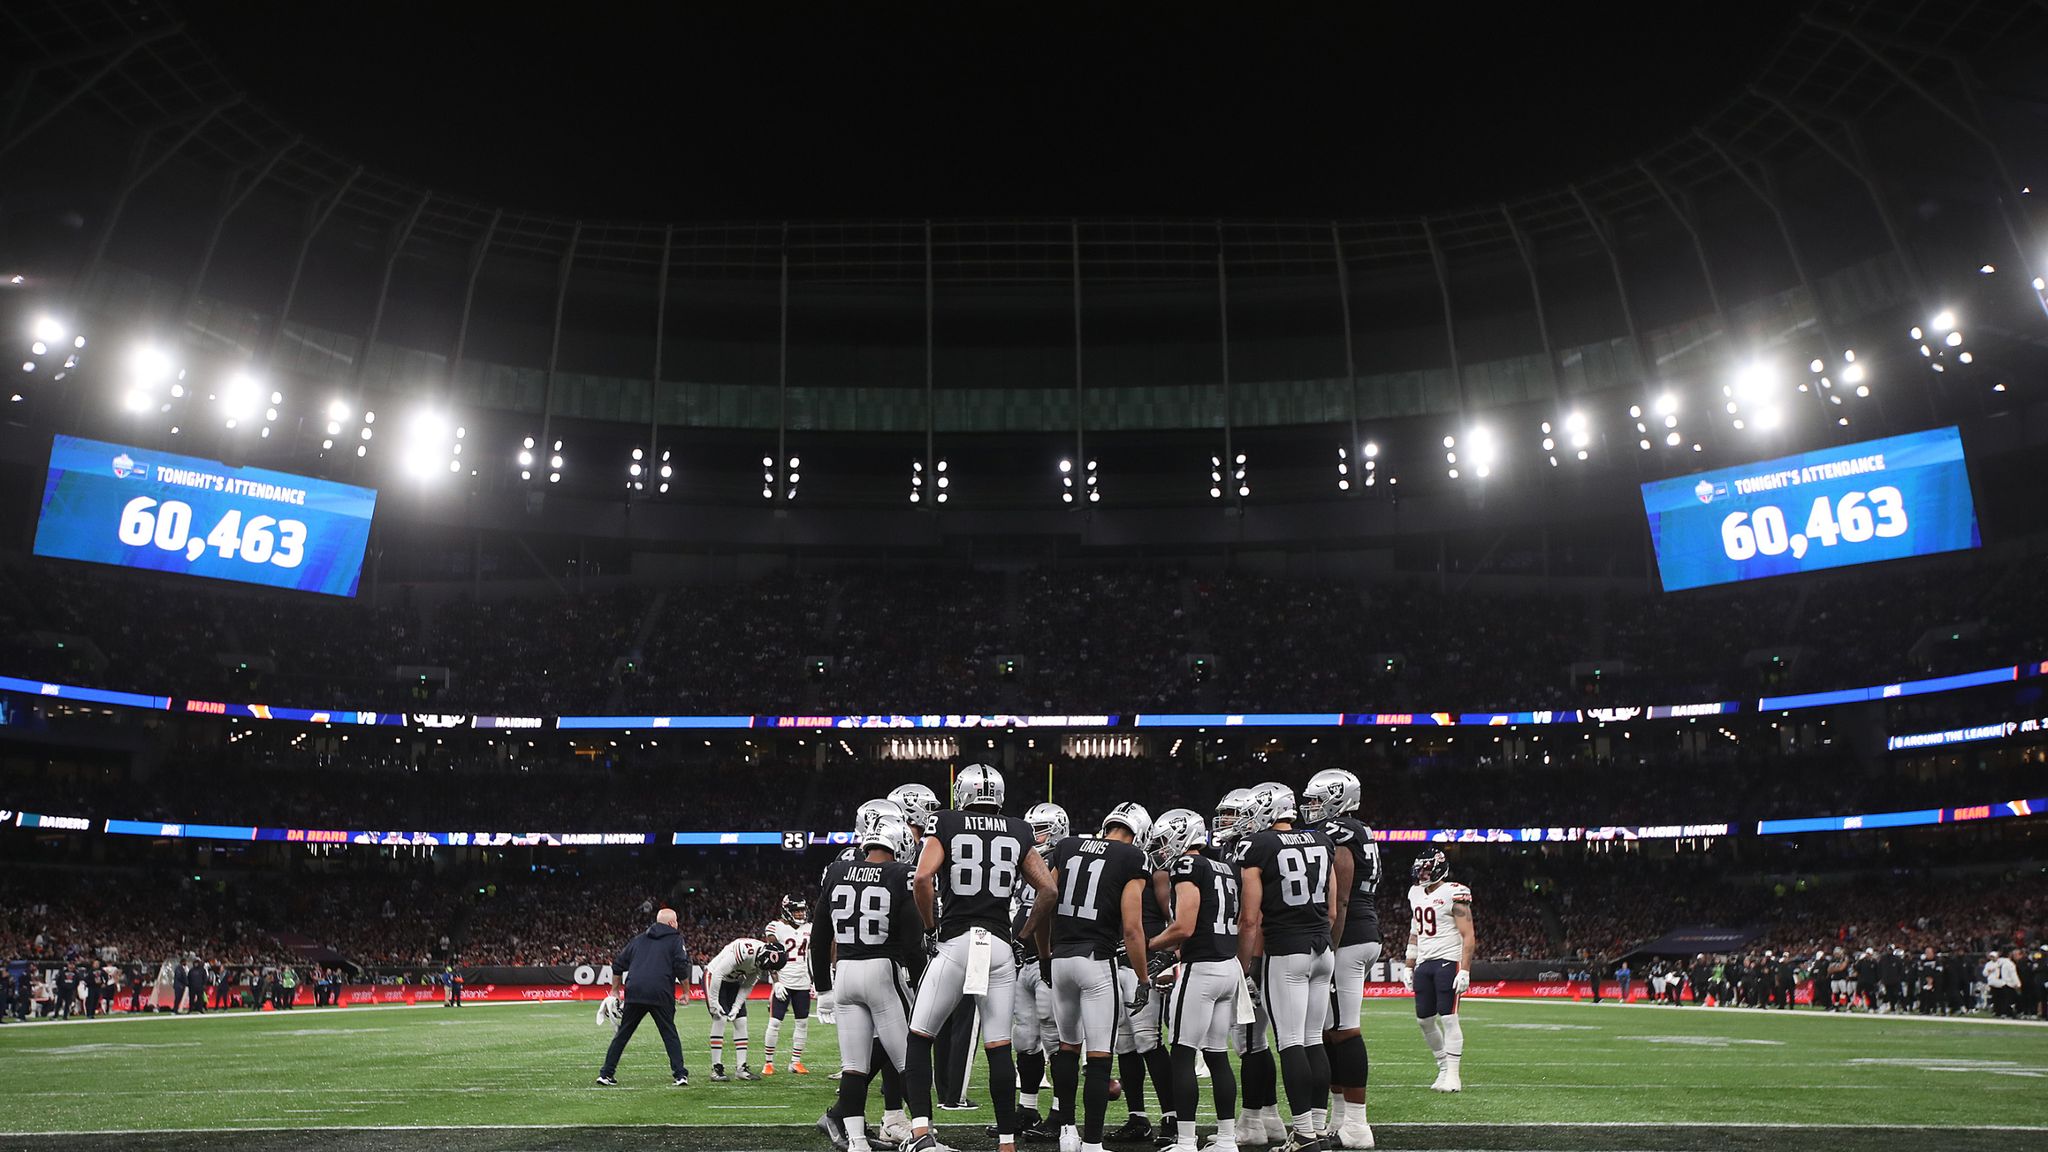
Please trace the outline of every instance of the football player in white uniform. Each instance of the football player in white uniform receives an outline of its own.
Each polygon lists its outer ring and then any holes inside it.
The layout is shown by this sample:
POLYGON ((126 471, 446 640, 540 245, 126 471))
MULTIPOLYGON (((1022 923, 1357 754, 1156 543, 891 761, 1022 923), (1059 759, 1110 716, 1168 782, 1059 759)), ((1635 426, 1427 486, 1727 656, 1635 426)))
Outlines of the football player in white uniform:
POLYGON ((1448 881, 1448 862, 1442 850, 1433 850, 1415 859, 1411 872, 1413 883, 1408 895, 1411 916, 1406 958, 1408 971, 1403 981, 1412 990, 1421 1031, 1440 1068, 1432 1089, 1441 1092, 1461 1092, 1462 1027, 1457 1014, 1457 999, 1468 989, 1476 942, 1470 891, 1464 885, 1448 881))
POLYGON ((767 939, 783 948, 787 961, 774 975, 771 1004, 771 1019, 765 1034, 763 1076, 773 1076, 780 1031, 784 1016, 794 1013, 793 1038, 790 1055, 789 1071, 797 1076, 809 1074, 802 1062, 807 1039, 813 995, 813 984, 809 955, 811 932, 807 922, 808 904, 799 898, 786 896, 781 901, 780 918, 767 924, 767 939))
POLYGON ((743 936, 730 942, 711 961, 705 976, 706 1003, 712 1017, 709 1045, 713 1060, 711 1080, 724 1083, 729 1079, 723 1059, 725 1038, 729 1025, 734 1037, 734 1046, 737 1057, 737 1080, 758 1080, 747 1063, 747 1002, 753 987, 763 979, 772 977, 785 963, 786 955, 779 945, 743 936))

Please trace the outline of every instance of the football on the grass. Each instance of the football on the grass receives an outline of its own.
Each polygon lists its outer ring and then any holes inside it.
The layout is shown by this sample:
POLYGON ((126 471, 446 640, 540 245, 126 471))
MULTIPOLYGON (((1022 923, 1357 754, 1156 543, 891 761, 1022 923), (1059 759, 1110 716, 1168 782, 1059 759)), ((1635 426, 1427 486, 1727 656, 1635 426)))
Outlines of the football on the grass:
POLYGON ((1112 1101, 1120 1099, 1122 1092, 1120 1078, 1111 1077, 1108 1086, 1108 1099, 1112 1101))

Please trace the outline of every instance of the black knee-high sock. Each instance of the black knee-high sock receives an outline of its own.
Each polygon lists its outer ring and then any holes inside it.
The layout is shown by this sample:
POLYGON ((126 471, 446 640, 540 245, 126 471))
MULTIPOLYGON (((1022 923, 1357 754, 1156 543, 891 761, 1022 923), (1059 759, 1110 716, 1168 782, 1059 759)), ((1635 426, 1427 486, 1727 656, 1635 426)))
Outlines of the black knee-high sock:
POLYGON ((1298 1126, 1305 1126, 1309 1120, 1309 1112, 1314 1106, 1312 1087, 1312 1074, 1305 1045, 1281 1049, 1279 1056, 1282 1086, 1285 1090, 1288 1107, 1298 1126))
POLYGON ((928 1118, 932 1115, 932 1063, 934 1040, 913 1032, 909 1035, 904 1076, 904 1090, 911 1119, 928 1118))
POLYGON ((1017 1073, 1012 1045, 1004 1044, 986 1050, 989 1073, 989 1091, 996 1117, 998 1135, 1015 1136, 1017 1073))
MULTIPOLYGON (((1238 1114, 1238 1095, 1236 1079, 1226 1051, 1205 1052, 1206 1062, 1211 1072, 1212 1091, 1214 1095, 1217 1117, 1221 1120, 1235 1119, 1238 1114)), ((1197 1097, 1191 1094, 1177 1099, 1186 1099, 1191 1119, 1197 1103, 1197 1097)))
POLYGON ((1339 1042, 1329 1049, 1333 1085, 1341 1085, 1344 1089, 1365 1088, 1369 1082, 1369 1059, 1363 1036, 1355 1036, 1339 1042))
POLYGON ((1312 1044, 1305 1047, 1310 1075, 1309 1087, 1310 1105, 1312 1109, 1327 1109, 1331 1079, 1331 1067, 1327 1047, 1322 1044, 1312 1044))
POLYGON ((1090 1058, 1086 1063, 1083 1109, 1082 1137, 1084 1144, 1099 1145, 1102 1141, 1111 1075, 1112 1058, 1090 1058))
POLYGON ((1117 1074, 1122 1086, 1122 1098, 1132 1115, 1145 1114, 1145 1079, 1147 1072, 1146 1066, 1141 1056, 1134 1052, 1117 1055, 1117 1074))
POLYGON ((837 1099, 827 1114, 835 1120, 857 1117, 864 1114, 868 1088, 873 1075, 844 1071, 839 1083, 837 1099))
MULTIPOLYGON (((1182 1094, 1169 1049, 1163 1044, 1142 1054, 1160 1104, 1162 1115, 1179 1115, 1178 1102, 1189 1098, 1182 1094)), ((1193 1112, 1187 1113, 1192 1118, 1193 1112)))
POLYGON ((1031 1050, 1018 1055, 1016 1059, 1019 1094, 1037 1095, 1043 1082, 1046 1062, 1043 1052, 1039 1050, 1031 1050), (1028 1087, 1029 1093, 1022 1091, 1028 1087))
MULTIPOLYGON (((1183 1045, 1177 1045, 1172 1049, 1169 1059, 1172 1071, 1172 1099, 1176 1101, 1191 1101, 1197 1099, 1198 1083, 1196 1068, 1197 1050, 1183 1045)), ((1164 1132, 1163 1136, 1177 1137, 1177 1132, 1164 1132)), ((1187 1118, 1194 1119, 1192 1107, 1187 1118)))
POLYGON ((1071 1125, 1076 1123, 1075 1114, 1076 1094, 1080 1077, 1080 1053, 1063 1050, 1053 1053, 1050 1059, 1055 1097, 1054 1111, 1060 1124, 1071 1125))
POLYGON ((901 1110, 904 1106, 904 1090, 902 1074, 889 1059, 882 1045, 877 1041, 873 1046, 870 1066, 878 1069, 882 1087, 882 1095, 885 1108, 892 1110, 901 1110))
POLYGON ((1248 1110, 1262 1109, 1277 1104, 1277 1081, 1275 1065, 1271 1049, 1245 1054, 1241 1060, 1243 1068, 1243 1105, 1248 1110))

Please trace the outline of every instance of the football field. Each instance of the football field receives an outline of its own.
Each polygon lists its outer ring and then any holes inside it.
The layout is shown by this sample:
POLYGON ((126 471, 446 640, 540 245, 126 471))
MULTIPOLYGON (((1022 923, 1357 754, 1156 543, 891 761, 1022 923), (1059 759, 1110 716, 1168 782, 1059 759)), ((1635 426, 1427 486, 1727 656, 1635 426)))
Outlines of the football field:
MULTIPOLYGON (((807 1061, 811 1076, 711 1084, 701 1007, 680 1013, 693 1086, 672 1089, 658 1037, 649 1027, 634 1038, 613 1089, 591 1083, 611 1031, 594 1023, 590 1004, 378 1008, 0 1027, 0 1148, 358 1149, 551 1149, 562 1148, 787 1149, 827 1147, 810 1127, 835 1093, 833 1029, 813 1024, 807 1061)), ((1366 1004, 1372 1060, 1371 1116, 1381 1147, 1458 1149, 2048 1148, 2048 1027, 1959 1021, 1571 1004, 1467 1001, 1464 1093, 1447 1097, 1426 1090, 1435 1072, 1404 1001, 1366 1004)), ((979 1114, 941 1113, 941 1137, 956 1148, 993 1148, 981 1127, 992 1118, 978 1066, 969 1095, 984 1105, 979 1114)), ((1124 1104, 1111 1104, 1111 1126, 1123 1122, 1124 1104)))

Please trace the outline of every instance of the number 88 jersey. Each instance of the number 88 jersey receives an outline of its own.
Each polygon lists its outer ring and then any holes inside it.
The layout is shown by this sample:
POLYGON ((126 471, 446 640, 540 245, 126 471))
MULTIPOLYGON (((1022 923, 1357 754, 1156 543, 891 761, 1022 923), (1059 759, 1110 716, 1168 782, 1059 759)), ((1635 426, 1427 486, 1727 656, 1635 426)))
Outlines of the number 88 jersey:
POLYGON ((1010 940, 1011 897, 1025 884, 1022 873, 1024 856, 1035 846, 1035 832, 1025 820, 996 813, 947 810, 934 814, 931 834, 944 853, 937 875, 937 890, 941 896, 940 937, 949 939, 975 927, 985 928, 1001 939, 1010 940))
POLYGON ((1329 899, 1335 846, 1329 836, 1319 829, 1267 829, 1247 839, 1239 861, 1240 869, 1260 869, 1264 951, 1267 956, 1320 952, 1331 947, 1329 899))

